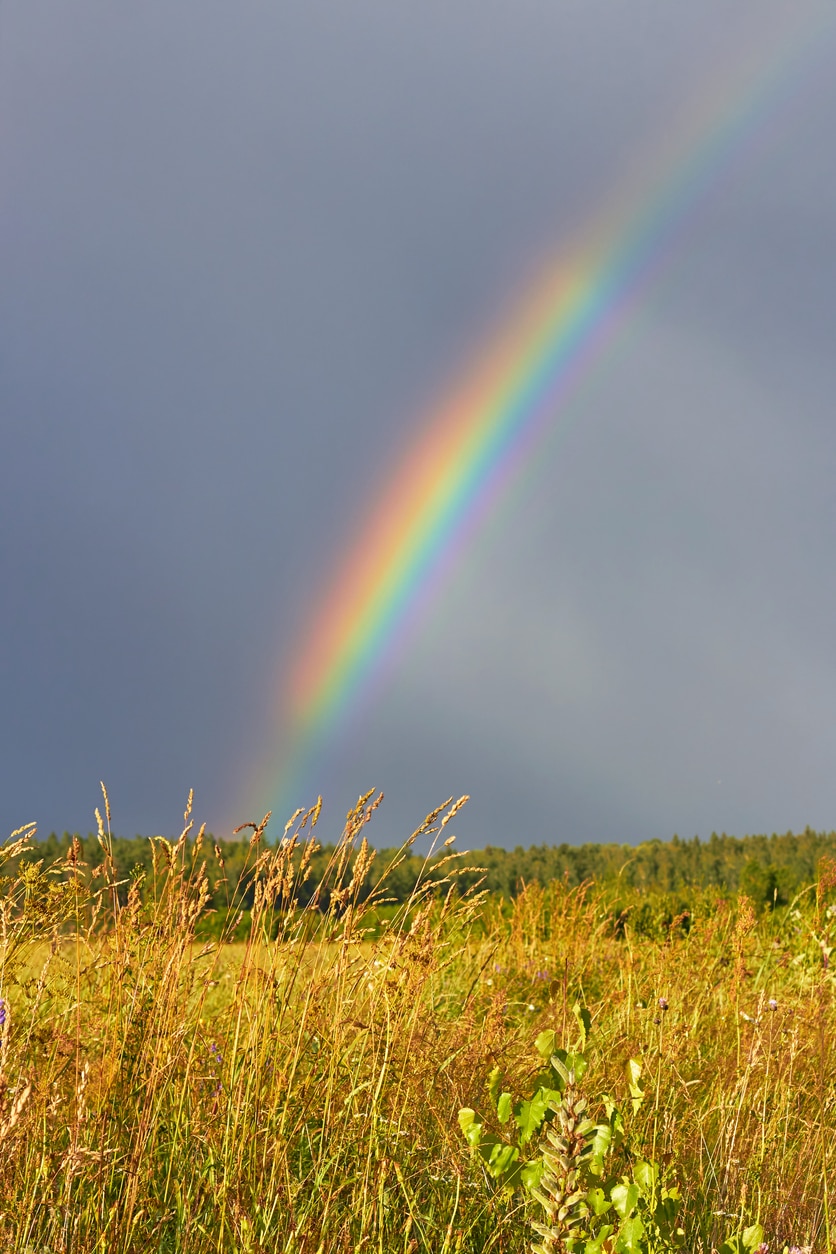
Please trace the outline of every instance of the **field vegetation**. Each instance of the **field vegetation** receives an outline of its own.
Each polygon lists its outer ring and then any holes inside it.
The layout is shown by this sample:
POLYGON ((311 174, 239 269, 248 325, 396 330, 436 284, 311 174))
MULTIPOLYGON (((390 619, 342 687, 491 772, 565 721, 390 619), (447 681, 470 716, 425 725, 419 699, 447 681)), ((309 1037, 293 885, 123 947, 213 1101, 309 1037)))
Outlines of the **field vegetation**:
POLYGON ((108 807, 94 839, 37 842, 29 830, 12 834, 0 857, 0 1249, 41 1254, 152 1251, 327 1254, 354 1250, 391 1254, 524 1251, 648 1254, 676 1249, 733 1254, 832 1249, 831 1181, 834 1173, 833 948, 836 925, 836 866, 830 836, 777 837, 730 857, 726 880, 692 842, 609 855, 610 870, 594 879, 567 871, 529 875, 519 850, 514 883, 496 886, 498 852, 458 856, 452 836, 459 801, 432 812, 401 850, 377 855, 365 840, 379 800, 370 794, 349 815, 340 840, 319 846, 316 807, 271 841, 265 824, 249 825, 237 841, 217 844, 191 824, 191 801, 179 839, 147 841, 127 867, 125 844, 112 839, 108 807))

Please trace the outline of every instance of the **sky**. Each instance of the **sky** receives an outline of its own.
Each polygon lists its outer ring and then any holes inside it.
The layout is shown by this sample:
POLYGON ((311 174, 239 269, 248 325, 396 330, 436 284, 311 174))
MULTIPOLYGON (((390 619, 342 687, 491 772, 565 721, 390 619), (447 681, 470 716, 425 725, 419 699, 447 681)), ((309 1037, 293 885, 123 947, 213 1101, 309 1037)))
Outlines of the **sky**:
POLYGON ((442 579, 417 590, 403 641, 289 785, 278 785, 289 750, 286 693, 295 660, 378 495, 473 353, 486 344, 537 275, 675 134, 674 119, 789 18, 776 0, 671 5, 668 0, 425 0, 419 5, 377 0, 148 0, 130 7, 99 0, 4 0, 0 7, 0 827, 91 831, 105 780, 118 834, 177 834, 190 787, 196 816, 219 836, 275 807, 274 836, 294 808, 324 795, 323 837, 334 837, 356 796, 375 786, 387 794, 369 836, 396 845, 446 796, 472 796, 453 826, 463 847, 613 841, 836 828, 836 419, 836 148, 836 30, 821 27, 830 0, 791 5, 791 32, 817 31, 815 47, 679 225, 665 265, 512 485, 486 512, 442 579))

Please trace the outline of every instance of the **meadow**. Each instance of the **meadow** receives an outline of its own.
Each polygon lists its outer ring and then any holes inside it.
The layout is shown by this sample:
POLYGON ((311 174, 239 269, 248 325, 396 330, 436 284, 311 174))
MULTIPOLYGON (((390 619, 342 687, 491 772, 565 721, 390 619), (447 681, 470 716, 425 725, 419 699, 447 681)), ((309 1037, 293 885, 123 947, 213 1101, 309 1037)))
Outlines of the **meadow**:
POLYGON ((486 891, 473 858, 457 855, 451 834, 459 801, 434 810, 374 880, 375 853, 365 839, 378 800, 370 794, 348 816, 342 837, 322 858, 314 808, 271 842, 263 823, 239 833, 244 861, 229 877, 222 848, 192 826, 189 805, 179 840, 153 839, 147 863, 124 877, 114 861, 109 812, 99 822, 95 864, 75 837, 58 859, 45 857, 29 831, 14 833, 0 854, 0 1249, 55 1254, 154 1251, 328 1254, 332 1251, 613 1253, 831 1251, 834 1105, 832 949, 836 930, 836 863, 822 857, 811 880, 784 902, 697 885, 676 894, 613 880, 517 884, 513 894, 486 891), (387 885, 429 840, 408 894, 387 894, 387 885), (209 913, 221 892, 227 908, 209 913))

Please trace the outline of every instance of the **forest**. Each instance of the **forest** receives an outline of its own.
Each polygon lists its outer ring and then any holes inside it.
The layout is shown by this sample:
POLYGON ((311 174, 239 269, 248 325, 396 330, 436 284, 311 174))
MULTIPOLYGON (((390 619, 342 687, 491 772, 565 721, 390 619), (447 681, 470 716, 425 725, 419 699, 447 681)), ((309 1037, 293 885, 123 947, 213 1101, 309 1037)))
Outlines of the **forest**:
MULTIPOLYGON (((542 844, 510 849, 492 847, 460 853, 458 884, 463 888, 481 887, 510 901, 529 884, 544 886, 557 879, 570 888, 589 882, 625 890, 679 895, 686 899, 695 891, 713 891, 718 895, 744 893, 760 909, 786 905, 801 886, 812 882, 822 858, 836 858, 836 831, 818 833, 808 827, 801 833, 737 836, 713 833, 710 838, 655 840, 637 844, 542 844)), ((247 831, 243 838, 216 840, 206 833, 201 840, 200 857, 205 861, 211 889, 208 908, 221 911, 230 904, 230 885, 241 886, 235 900, 238 908, 251 909, 253 890, 246 873, 251 857, 247 831)), ((442 877, 446 850, 423 857, 393 849, 381 849, 363 874, 358 896, 361 901, 374 893, 379 883, 385 880, 387 901, 400 904, 408 900, 418 882, 432 881, 435 867, 442 877)), ((97 836, 65 833, 34 842, 22 857, 48 865, 64 862, 75 840, 82 866, 91 875, 106 856, 97 836)), ((154 848, 163 838, 112 837, 112 858, 125 896, 131 882, 154 875, 154 848)), ((299 890, 301 904, 308 904, 337 846, 327 842, 318 847, 310 860, 310 874, 299 890)), ((186 850, 194 849, 194 839, 185 837, 186 850)), ((321 896, 322 909, 328 909, 328 894, 321 896)), ((272 843, 264 836, 264 848, 272 843)))

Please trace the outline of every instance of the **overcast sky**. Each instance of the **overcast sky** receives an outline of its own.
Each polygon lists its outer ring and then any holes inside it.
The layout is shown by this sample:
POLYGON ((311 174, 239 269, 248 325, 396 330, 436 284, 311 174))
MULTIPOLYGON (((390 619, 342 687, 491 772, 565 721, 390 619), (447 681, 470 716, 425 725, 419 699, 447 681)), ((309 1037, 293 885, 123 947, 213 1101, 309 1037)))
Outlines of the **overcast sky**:
MULTIPOLYGON (((5 831, 34 819, 42 832, 90 829, 104 778, 120 834, 176 832, 188 787, 195 787, 197 816, 216 828, 257 817, 270 799, 245 793, 277 747, 276 681, 379 483, 473 345, 495 324, 539 258, 554 255, 670 130, 670 118, 788 13, 784 3, 578 0, 296 0, 148 0, 129 6, 103 0, 5 0, 0 7, 0 710, 0 818, 5 831)), ((374 784, 387 792, 376 840, 394 844, 448 794, 473 796, 456 829, 467 847, 836 827, 836 146, 836 40, 831 35, 684 226, 669 267, 576 402, 572 420, 485 524, 381 688, 312 767, 332 836, 350 801, 374 784)), ((826 5, 798 0, 790 9, 799 32, 819 22, 826 5)))

